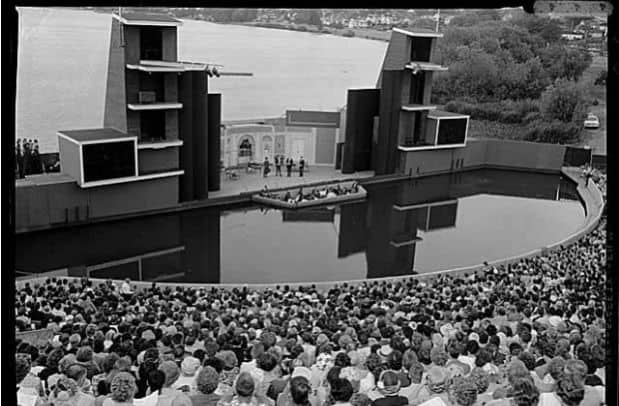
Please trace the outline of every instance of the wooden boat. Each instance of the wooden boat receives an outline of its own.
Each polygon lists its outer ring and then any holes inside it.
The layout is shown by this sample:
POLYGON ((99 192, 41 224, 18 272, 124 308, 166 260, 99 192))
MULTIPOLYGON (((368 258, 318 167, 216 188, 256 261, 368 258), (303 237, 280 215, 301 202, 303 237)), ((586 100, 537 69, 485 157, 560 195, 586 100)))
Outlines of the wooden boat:
POLYGON ((355 200, 365 199, 367 195, 367 191, 356 182, 350 181, 348 182, 339 182, 327 184, 315 185, 310 185, 301 187, 297 187, 271 192, 267 192, 268 196, 263 192, 252 195, 252 201, 262 204, 284 209, 296 209, 327 205, 332 205, 355 200), (297 201, 292 202, 283 200, 288 192, 294 197, 298 195, 299 190, 302 189, 304 194, 311 194, 313 190, 317 189, 321 190, 339 186, 343 189, 351 189, 356 183, 357 191, 332 197, 326 197, 309 200, 297 201))

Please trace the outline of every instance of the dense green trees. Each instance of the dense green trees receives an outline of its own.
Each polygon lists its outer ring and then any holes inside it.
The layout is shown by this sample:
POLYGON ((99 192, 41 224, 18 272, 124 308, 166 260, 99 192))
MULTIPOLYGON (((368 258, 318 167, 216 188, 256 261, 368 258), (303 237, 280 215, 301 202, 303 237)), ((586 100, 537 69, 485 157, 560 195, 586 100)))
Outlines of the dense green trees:
POLYGON ((509 21, 501 21, 489 9, 488 12, 473 16, 464 15, 459 20, 455 17, 445 30, 444 37, 438 44, 436 58, 439 63, 449 67, 449 71, 436 76, 433 96, 436 103, 442 104, 450 100, 466 97, 482 102, 496 101, 507 99, 539 98, 546 87, 561 77, 576 81, 591 62, 591 57, 587 52, 568 48, 559 42, 561 29, 555 21, 535 16, 524 15, 509 21))
POLYGON ((567 123, 571 122, 580 123, 584 120, 586 113, 586 102, 584 89, 577 83, 573 81, 565 79, 558 79, 553 85, 549 86, 543 94, 540 100, 540 111, 546 120, 558 120, 567 123))
POLYGON ((301 24, 306 24, 313 25, 319 28, 322 28, 321 11, 318 9, 301 9, 296 11, 295 22, 301 24))
MULTIPOLYGON (((444 31, 444 37, 437 45, 436 61, 450 68, 447 72, 436 74, 432 92, 433 103, 444 104, 447 110, 471 115, 471 119, 485 123, 478 128, 495 128, 510 125, 519 126, 522 134, 521 138, 532 141, 570 143, 578 139, 587 105, 587 91, 576 82, 591 63, 591 57, 587 51, 567 48, 560 40, 561 28, 555 20, 523 14, 503 22, 498 15, 489 10, 483 13, 471 13, 453 18, 444 31), (501 123, 498 127, 489 123, 501 123)), ((487 136, 502 136, 494 133, 487 136)))

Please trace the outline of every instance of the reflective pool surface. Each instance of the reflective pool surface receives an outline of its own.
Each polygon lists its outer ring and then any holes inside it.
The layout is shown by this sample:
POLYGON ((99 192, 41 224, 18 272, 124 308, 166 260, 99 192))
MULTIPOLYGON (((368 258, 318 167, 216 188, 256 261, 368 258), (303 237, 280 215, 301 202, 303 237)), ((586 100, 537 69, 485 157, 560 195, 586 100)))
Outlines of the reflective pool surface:
POLYGON ((456 174, 436 176, 367 186, 368 197, 365 201, 299 211, 282 211, 256 206, 210 209, 73 228, 18 235, 16 241, 16 266, 18 274, 47 272, 57 275, 88 275, 95 277, 131 278, 135 280, 211 283, 261 283, 334 281, 405 275, 468 266, 525 253, 563 239, 579 229, 584 222, 585 212, 572 183, 556 175, 485 169, 456 174))

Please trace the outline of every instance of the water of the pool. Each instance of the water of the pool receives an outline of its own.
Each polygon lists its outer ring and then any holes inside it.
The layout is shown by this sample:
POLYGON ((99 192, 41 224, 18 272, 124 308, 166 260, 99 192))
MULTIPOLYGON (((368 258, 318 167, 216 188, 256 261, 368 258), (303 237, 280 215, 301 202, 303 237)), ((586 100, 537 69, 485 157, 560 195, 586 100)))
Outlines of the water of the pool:
POLYGON ((202 210, 66 229, 18 235, 16 241, 16 266, 18 274, 46 272, 50 275, 87 275, 100 278, 130 278, 135 280, 206 283, 270 283, 335 281, 406 275, 468 266, 525 253, 561 240, 580 228, 586 216, 573 184, 559 175, 484 169, 449 175, 443 175, 367 186, 369 196, 365 201, 299 211, 284 211, 255 206, 202 210))

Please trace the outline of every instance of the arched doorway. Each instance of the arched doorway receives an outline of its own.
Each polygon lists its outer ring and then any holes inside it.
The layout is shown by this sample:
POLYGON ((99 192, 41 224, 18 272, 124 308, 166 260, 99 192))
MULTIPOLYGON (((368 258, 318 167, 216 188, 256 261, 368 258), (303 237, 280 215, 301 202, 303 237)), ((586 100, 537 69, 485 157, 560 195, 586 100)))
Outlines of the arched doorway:
POLYGON ((239 139, 238 150, 238 156, 237 154, 239 164, 246 163, 250 162, 254 160, 255 148, 255 143, 253 138, 249 135, 244 135, 239 139))

